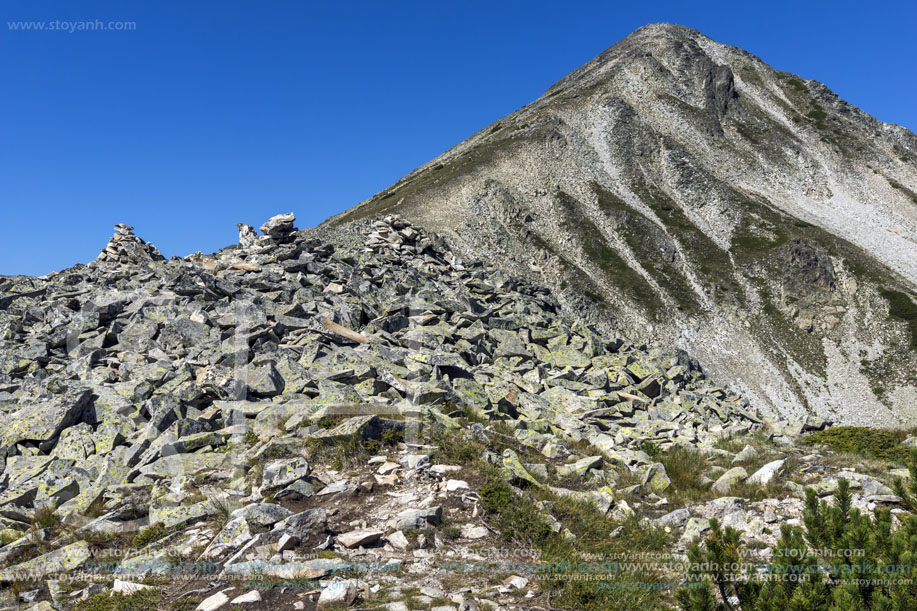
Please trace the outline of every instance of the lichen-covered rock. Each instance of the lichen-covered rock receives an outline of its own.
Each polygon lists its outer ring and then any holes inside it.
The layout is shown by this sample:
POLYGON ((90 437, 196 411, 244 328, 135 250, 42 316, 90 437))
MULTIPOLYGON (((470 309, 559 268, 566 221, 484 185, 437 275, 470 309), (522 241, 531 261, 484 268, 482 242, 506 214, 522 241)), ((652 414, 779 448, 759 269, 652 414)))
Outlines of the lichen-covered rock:
POLYGON ((751 484, 764 485, 768 484, 774 477, 778 475, 783 468, 786 459, 779 459, 768 463, 767 463, 750 476, 746 481, 751 484))
POLYGON ((208 501, 203 501, 189 505, 181 505, 173 506, 153 504, 150 508, 149 515, 149 520, 151 524, 161 524, 167 528, 171 528, 180 527, 190 523, 196 522, 216 513, 215 507, 208 501))
POLYGON ((602 466, 603 460, 601 456, 593 456, 580 459, 573 463, 562 465, 557 467, 557 475, 562 478, 574 475, 579 476, 583 476, 591 469, 597 469, 602 466))
POLYGON ((511 481, 522 481, 537 486, 542 486, 525 468, 519 459, 517 454, 512 449, 508 449, 504 451, 502 459, 502 470, 506 478, 511 481))
POLYGON ((82 461, 89 456, 95 453, 95 443, 91 426, 85 423, 80 423, 62 431, 57 443, 51 453, 51 455, 62 459, 71 460, 78 462, 82 461))
POLYGON ((275 524, 273 531, 286 533, 301 540, 306 540, 311 535, 325 531, 327 527, 328 515, 324 508, 316 508, 292 515, 275 524))
POLYGON ((758 456, 758 452, 750 445, 746 445, 740 452, 736 454, 732 461, 733 464, 745 462, 752 460, 758 456))
POLYGON ((244 545, 247 542, 252 539, 252 532, 246 519, 242 516, 230 517, 230 519, 217 534, 202 553, 202 558, 211 559, 228 555, 244 545))
POLYGON ((7 583, 21 579, 23 575, 28 575, 31 579, 55 575, 64 574, 79 567, 92 557, 89 544, 84 541, 78 541, 47 553, 30 560, 0 571, 0 583, 7 582, 7 583))
POLYGON ((285 487, 296 481, 301 480, 309 475, 309 463, 303 458, 293 458, 274 461, 267 464, 264 469, 260 491, 262 495, 285 487))
POLYGON ((725 494, 734 486, 747 478, 748 474, 744 468, 739 466, 731 468, 721 475, 713 484, 713 489, 721 493, 725 494))
POLYGON ((230 515, 231 518, 243 518, 247 524, 253 524, 262 527, 270 527, 293 514, 291 511, 275 503, 255 503, 233 511, 230 515))
POLYGON ((671 480, 668 476, 662 463, 655 463, 649 466, 644 476, 642 485, 653 492, 660 494, 669 488, 671 484, 671 480))
POLYGON ((15 411, 6 421, 0 433, 0 448, 6 448, 18 443, 29 441, 55 445, 60 434, 67 428, 77 423, 90 401, 92 392, 88 389, 82 388, 67 391, 48 400, 37 402, 15 411))
POLYGON ((163 456, 151 464, 140 467, 137 472, 151 478, 169 478, 179 475, 192 475, 199 472, 216 468, 227 461, 227 455, 219 453, 192 453, 188 454, 170 454, 163 456))

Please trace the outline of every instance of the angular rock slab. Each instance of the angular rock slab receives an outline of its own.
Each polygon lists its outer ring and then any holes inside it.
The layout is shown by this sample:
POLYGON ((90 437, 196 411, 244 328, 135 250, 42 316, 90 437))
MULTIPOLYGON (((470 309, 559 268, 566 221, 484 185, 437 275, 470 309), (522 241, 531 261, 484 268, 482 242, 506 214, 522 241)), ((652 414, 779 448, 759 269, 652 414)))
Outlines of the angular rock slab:
POLYGON ((369 545, 376 542, 384 535, 383 531, 372 529, 362 529, 343 533, 337 537, 337 542, 347 548, 354 548, 369 545))
POLYGON ((73 570, 84 564, 91 556, 89 544, 84 541, 79 541, 4 570, 0 570, 0 583, 20 580, 25 578, 38 579, 53 575, 62 574, 73 570))
POLYGON ((20 409, 7 419, 0 434, 0 448, 6 448, 18 443, 27 441, 38 442, 55 442, 63 430, 76 423, 83 414, 91 398, 91 390, 81 389, 67 392, 48 401, 34 404, 20 409))

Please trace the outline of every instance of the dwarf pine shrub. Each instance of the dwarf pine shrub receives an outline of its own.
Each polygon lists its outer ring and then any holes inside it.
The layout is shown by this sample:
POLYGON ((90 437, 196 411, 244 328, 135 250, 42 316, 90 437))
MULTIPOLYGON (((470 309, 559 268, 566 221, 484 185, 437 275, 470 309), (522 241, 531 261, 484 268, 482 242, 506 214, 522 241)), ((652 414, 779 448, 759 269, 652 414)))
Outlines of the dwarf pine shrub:
MULTIPOLYGON (((897 528, 893 528, 889 509, 877 509, 871 517, 852 507, 849 483, 841 478, 832 503, 819 499, 811 488, 806 491, 803 528, 784 524, 769 567, 752 568, 743 559, 740 531, 727 527, 723 530, 714 519, 704 544, 692 543, 687 552, 691 566, 683 586, 676 594, 680 607, 688 611, 786 611, 801 610, 824 611, 906 611, 917 607, 917 519, 905 516, 897 528)), ((913 451, 908 462, 911 477, 907 488, 898 478, 894 488, 905 506, 913 511, 917 504, 917 451, 913 451)))

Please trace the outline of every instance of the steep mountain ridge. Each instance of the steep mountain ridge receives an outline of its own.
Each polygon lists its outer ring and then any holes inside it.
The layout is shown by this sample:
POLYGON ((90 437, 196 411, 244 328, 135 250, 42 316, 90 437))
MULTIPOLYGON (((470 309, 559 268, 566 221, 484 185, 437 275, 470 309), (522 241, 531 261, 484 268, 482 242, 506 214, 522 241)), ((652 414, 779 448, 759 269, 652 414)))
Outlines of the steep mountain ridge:
POLYGON ((792 417, 812 413, 836 422, 897 426, 917 418, 917 358, 912 317, 917 275, 917 136, 902 127, 883 123, 842 100, 822 84, 775 70, 750 53, 718 43, 689 28, 659 24, 643 27, 551 87, 541 98, 482 130, 357 207, 326 221, 330 225, 393 212, 443 235, 455 250, 483 257, 501 268, 552 285, 568 312, 625 336, 674 345, 696 355, 715 379, 746 395, 759 410, 792 417))

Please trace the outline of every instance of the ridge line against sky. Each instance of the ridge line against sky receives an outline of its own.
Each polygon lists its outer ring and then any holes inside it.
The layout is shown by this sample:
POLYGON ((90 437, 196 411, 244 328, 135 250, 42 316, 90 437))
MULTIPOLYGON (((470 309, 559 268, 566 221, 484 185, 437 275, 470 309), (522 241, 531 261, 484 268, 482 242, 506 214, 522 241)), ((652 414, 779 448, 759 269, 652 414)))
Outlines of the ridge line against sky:
POLYGON ((3 234, 0 243, 0 274, 42 274, 96 258, 119 221, 132 225, 167 256, 212 251, 237 241, 236 222, 258 226, 272 215, 293 210, 299 227, 311 226, 366 199, 490 123, 537 99, 550 85, 646 23, 669 22, 689 26, 719 42, 747 50, 775 68, 823 82, 839 96, 881 120, 917 129, 917 56, 911 40, 917 5, 902 2, 846 3, 776 3, 749 7, 717 1, 692 6, 682 2, 629 3, 569 2, 466 2, 459 6, 352 2, 342 7, 286 1, 263 6, 236 0, 197 2, 128 3, 13 0, 4 4, 0 26, 0 75, 6 91, 0 106, 0 196, 3 202, 3 234))

